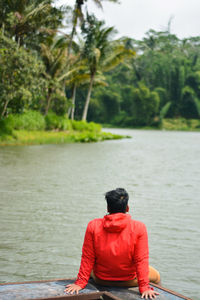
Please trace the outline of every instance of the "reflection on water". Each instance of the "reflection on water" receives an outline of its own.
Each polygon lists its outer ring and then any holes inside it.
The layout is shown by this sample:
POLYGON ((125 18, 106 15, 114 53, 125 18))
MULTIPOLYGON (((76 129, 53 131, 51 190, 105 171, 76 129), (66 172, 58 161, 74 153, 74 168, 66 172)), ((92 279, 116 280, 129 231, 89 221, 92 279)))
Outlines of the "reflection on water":
POLYGON ((103 216, 106 211, 104 192, 117 187, 123 187, 127 189, 130 195, 130 212, 133 217, 142 221, 147 225, 149 234, 150 254, 150 263, 160 271, 163 285, 195 299, 199 299, 200 240, 199 233, 200 224, 199 217, 200 173, 200 133, 123 130, 111 130, 115 132, 131 135, 133 139, 110 141, 93 144, 76 144, 14 147, 0 147, 0 256, 1 282, 70 277, 75 276, 78 270, 85 227, 90 219, 103 216))

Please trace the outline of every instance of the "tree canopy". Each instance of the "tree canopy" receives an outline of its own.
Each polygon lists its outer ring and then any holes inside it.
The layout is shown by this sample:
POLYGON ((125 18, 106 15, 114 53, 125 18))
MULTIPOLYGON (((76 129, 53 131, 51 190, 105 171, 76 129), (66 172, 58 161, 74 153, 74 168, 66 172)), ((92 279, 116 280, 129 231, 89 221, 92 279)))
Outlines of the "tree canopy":
MULTIPOLYGON (((55 7, 52 0, 28 0, 18 1, 0 0, 0 114, 2 119, 13 113, 21 113, 30 109, 46 114, 51 111, 59 115, 65 115, 73 119, 79 119, 111 124, 117 126, 159 126, 164 117, 174 118, 181 117, 190 119, 195 118, 200 118, 200 37, 180 39, 175 35, 170 33, 170 28, 165 31, 149 30, 142 40, 136 40, 132 37, 123 37, 115 39, 115 28, 106 26, 104 22, 83 8, 87 1, 83 0, 77 0, 74 7, 63 6, 55 7), (65 32, 64 24, 67 24, 69 34, 65 32)), ((102 9, 103 1, 93 0, 102 9)), ((109 0, 113 2, 119 2, 116 0, 109 0)))

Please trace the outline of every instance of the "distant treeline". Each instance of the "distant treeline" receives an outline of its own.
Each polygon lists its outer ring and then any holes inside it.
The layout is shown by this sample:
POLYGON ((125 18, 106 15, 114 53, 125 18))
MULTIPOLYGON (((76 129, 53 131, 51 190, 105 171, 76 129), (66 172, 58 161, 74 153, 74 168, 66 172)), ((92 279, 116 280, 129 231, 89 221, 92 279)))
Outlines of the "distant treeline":
MULTIPOLYGON (((97 87, 93 94, 88 116, 90 120, 94 120, 103 123, 109 123, 119 126, 137 126, 160 125, 164 117, 171 118, 182 117, 188 119, 200 119, 200 37, 195 37, 181 40, 167 31, 163 32, 158 32, 150 30, 142 41, 138 41, 126 38, 126 47, 136 50, 136 56, 127 63, 121 64, 110 72, 106 73, 106 77, 107 87, 97 87)), ((80 108, 82 102, 83 92, 81 91, 78 98, 80 108)))
MULTIPOLYGON (((30 110, 34 110, 46 115, 50 112, 72 119, 93 121, 118 126, 161 126, 164 117, 173 118, 182 117, 190 119, 198 119, 200 115, 200 37, 196 37, 180 40, 168 30, 161 32, 150 30, 142 41, 138 41, 131 38, 125 37, 114 39, 115 28, 111 27, 106 27, 103 21, 98 20, 93 14, 83 12, 84 1, 76 0, 73 8, 67 6, 55 7, 52 0, 38 0, 14 1, 0 0, 0 118, 4 119, 13 114, 21 114, 30 110), (67 24, 69 34, 67 34, 63 24, 67 24)), ((116 3, 118 0, 109 0, 116 3)), ((101 5, 101 1, 97 1, 101 5)))

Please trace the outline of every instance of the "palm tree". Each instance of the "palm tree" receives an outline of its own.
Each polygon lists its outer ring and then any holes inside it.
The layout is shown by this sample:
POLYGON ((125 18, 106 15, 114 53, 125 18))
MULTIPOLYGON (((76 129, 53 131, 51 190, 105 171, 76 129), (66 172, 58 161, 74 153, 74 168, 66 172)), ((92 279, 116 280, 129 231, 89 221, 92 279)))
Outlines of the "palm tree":
MULTIPOLYGON (((72 26, 72 30, 70 35, 70 39, 68 47, 68 55, 70 55, 72 44, 73 38, 76 32, 76 29, 78 22, 79 19, 82 25, 84 18, 82 9, 83 5, 88 1, 86 0, 76 0, 75 3, 73 11, 72 26)), ((102 9, 102 1, 100 0, 93 0, 93 1, 97 6, 98 7, 102 9)), ((118 3, 118 0, 106 0, 108 1, 116 3, 118 3)))
POLYGON ((92 89, 95 78, 97 71, 101 71, 105 72, 110 70, 122 62, 125 58, 132 57, 135 53, 131 49, 127 49, 124 44, 121 40, 116 40, 112 41, 111 38, 115 31, 113 27, 104 28, 104 21, 98 21, 94 15, 87 15, 87 21, 82 28, 83 35, 85 39, 85 45, 83 51, 83 57, 87 59, 89 69, 90 73, 90 79, 88 91, 83 113, 82 118, 85 121, 87 118, 87 114, 89 106, 92 89))
POLYGON ((75 103, 77 87, 78 87, 88 82, 90 77, 89 73, 84 61, 77 61, 75 63, 76 69, 74 69, 73 73, 72 71, 69 77, 65 82, 66 86, 70 86, 72 89, 71 105, 68 111, 68 117, 74 120, 75 108, 75 103))
MULTIPOLYGON (((68 117, 71 117, 72 120, 74 120, 75 109, 75 105, 76 93, 78 87, 83 86, 88 86, 88 85, 90 82, 90 74, 87 69, 83 70, 77 70, 73 75, 72 73, 71 79, 67 80, 66 83, 67 86, 71 86, 72 88, 72 95, 71 102, 72 104, 70 108, 68 113, 68 117)), ((94 81, 94 85, 97 86, 107 86, 107 83, 105 82, 105 78, 100 71, 98 74, 96 74, 94 81)))
POLYGON ((41 44, 41 56, 46 68, 46 72, 45 77, 49 80, 49 84, 47 96, 47 104, 45 110, 45 114, 47 114, 50 107, 51 102, 52 98, 52 94, 56 92, 62 96, 65 96, 65 87, 67 78, 68 78, 77 71, 78 67, 76 66, 70 69, 67 68, 67 43, 65 37, 60 37, 58 38, 52 38, 49 42, 49 44, 41 44))
MULTIPOLYGON (((68 67, 69 67, 69 70, 72 70, 70 74, 67 78, 65 82, 65 83, 67 87, 71 87, 72 90, 71 105, 68 111, 68 117, 74 121, 76 92, 78 87, 83 86, 88 86, 88 85, 90 81, 90 73, 87 65, 87 61, 84 57, 83 59, 82 54, 84 45, 84 41, 80 39, 79 38, 79 42, 73 42, 72 47, 73 52, 70 55, 68 67), (73 66, 73 68, 71 67, 69 66, 73 66)), ((96 75, 95 80, 95 85, 101 85, 106 86, 105 77, 100 73, 102 72, 98 72, 96 75)))

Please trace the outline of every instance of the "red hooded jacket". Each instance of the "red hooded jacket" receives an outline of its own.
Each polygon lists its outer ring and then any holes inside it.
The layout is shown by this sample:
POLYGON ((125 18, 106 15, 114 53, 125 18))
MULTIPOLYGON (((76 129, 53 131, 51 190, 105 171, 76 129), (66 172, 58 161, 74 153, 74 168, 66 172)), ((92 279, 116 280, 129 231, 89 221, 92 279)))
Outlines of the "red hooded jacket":
POLYGON ((148 289, 150 289, 148 276, 149 270, 149 263, 148 238, 145 225, 141 222, 132 220, 130 214, 120 213, 105 215, 104 218, 96 219, 89 222, 86 231, 82 251, 82 257, 79 272, 75 283, 83 288, 87 285, 92 269, 95 275, 95 276, 103 280, 116 281, 123 281, 132 280, 137 276, 140 293, 142 293, 148 289))

